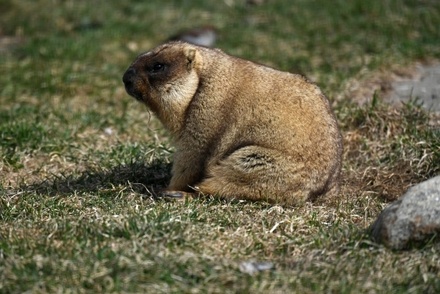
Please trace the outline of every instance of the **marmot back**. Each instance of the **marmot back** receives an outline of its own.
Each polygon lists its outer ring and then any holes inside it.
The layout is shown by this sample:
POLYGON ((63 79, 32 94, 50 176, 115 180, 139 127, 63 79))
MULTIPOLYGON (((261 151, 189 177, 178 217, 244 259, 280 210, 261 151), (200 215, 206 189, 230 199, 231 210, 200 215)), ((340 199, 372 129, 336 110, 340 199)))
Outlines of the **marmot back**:
POLYGON ((260 200, 287 205, 291 205, 314 199, 318 196, 337 192, 342 153, 342 139, 328 101, 317 86, 309 82, 302 76, 279 71, 248 61, 227 55, 220 50, 201 47, 180 42, 172 42, 160 46, 138 57, 127 70, 123 78, 127 92, 144 103, 155 113, 172 135, 176 145, 171 182, 164 195, 177 196, 199 192, 229 198, 260 200))

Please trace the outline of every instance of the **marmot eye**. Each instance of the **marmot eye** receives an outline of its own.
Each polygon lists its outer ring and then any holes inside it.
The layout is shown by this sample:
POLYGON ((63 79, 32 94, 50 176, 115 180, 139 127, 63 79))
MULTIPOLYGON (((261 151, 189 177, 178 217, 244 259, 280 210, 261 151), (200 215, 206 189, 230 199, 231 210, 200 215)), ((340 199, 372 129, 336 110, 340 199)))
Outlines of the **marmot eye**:
POLYGON ((165 69, 165 65, 162 63, 157 62, 148 70, 152 73, 157 73, 163 71, 165 69))

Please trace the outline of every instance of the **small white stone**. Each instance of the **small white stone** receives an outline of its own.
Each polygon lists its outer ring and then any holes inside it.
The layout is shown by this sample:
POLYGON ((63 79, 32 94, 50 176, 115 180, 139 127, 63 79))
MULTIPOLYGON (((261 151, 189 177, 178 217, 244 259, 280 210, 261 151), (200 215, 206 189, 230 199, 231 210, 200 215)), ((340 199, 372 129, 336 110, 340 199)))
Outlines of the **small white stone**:
POLYGON ((112 135, 113 133, 113 129, 110 127, 106 127, 108 128, 104 128, 104 133, 107 135, 112 135))

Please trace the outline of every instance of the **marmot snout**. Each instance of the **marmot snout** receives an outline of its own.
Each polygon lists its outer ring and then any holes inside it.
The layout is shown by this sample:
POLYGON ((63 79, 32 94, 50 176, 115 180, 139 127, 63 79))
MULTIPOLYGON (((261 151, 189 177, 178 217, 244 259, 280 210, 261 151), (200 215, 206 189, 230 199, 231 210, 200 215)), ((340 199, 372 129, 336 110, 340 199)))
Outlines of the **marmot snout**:
POLYGON ((337 192, 342 152, 342 139, 328 101, 318 87, 299 75, 279 71, 248 61, 227 55, 220 50, 196 46, 181 42, 169 42, 139 56, 125 72, 123 79, 127 92, 150 108, 170 132, 176 145, 172 173, 172 178, 166 193, 170 195, 198 192, 224 197, 267 201, 287 205, 292 205, 324 195, 337 192))

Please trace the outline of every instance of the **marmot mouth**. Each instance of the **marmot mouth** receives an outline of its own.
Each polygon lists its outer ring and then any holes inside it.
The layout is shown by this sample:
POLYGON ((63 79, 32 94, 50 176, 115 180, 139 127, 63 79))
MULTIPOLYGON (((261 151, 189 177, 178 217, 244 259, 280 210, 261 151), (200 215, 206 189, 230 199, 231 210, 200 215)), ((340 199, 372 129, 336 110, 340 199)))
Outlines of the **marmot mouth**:
POLYGON ((126 88, 127 93, 138 101, 143 101, 142 97, 143 96, 139 94, 126 88))
POLYGON ((142 95, 138 92, 133 89, 133 85, 131 84, 126 83, 125 85, 125 89, 128 94, 132 97, 139 101, 142 101, 142 95))

